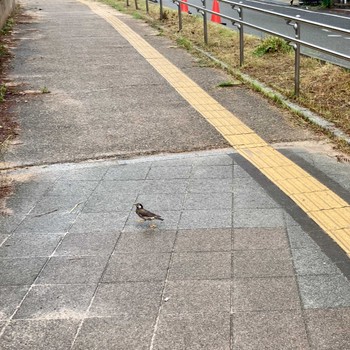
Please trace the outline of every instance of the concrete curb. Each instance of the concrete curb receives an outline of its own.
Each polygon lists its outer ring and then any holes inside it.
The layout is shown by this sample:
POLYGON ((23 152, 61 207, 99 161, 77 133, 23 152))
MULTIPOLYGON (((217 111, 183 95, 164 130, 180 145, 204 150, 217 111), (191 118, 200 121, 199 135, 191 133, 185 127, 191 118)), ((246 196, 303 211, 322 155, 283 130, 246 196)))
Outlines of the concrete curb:
POLYGON ((0 0, 0 28, 2 28, 6 21, 9 16, 14 9, 15 7, 15 0, 0 0))
POLYGON ((231 67, 218 59, 209 53, 203 50, 198 47, 194 46, 194 49, 204 55, 218 64, 223 68, 239 77, 243 81, 254 87, 257 90, 262 93, 267 97, 275 101, 280 103, 283 107, 299 115, 304 119, 317 126, 338 139, 345 142, 350 145, 350 137, 346 135, 343 131, 336 127, 333 123, 326 120, 320 116, 314 113, 308 109, 300 106, 286 99, 286 97, 275 91, 259 81, 252 78, 248 75, 243 73, 238 70, 231 67))

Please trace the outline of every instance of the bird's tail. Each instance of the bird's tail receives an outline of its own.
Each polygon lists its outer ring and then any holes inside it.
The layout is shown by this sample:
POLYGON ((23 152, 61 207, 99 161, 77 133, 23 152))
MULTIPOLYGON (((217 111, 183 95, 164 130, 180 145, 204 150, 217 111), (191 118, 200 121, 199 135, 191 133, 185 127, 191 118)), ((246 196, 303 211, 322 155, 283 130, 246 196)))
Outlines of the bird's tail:
POLYGON ((161 221, 164 221, 164 219, 159 216, 158 216, 155 218, 161 221))

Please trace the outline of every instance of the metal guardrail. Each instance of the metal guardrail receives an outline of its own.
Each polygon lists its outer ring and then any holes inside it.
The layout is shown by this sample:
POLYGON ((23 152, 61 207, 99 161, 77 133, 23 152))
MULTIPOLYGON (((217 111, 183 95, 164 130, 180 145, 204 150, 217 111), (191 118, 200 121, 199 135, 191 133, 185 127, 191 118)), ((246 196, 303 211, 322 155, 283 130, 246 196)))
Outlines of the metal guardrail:
MULTIPOLYGON (((216 15, 231 22, 239 31, 240 66, 244 65, 244 28, 245 26, 286 40, 293 48, 295 53, 294 66, 294 92, 295 96, 299 96, 300 88, 300 66, 301 46, 305 47, 328 54, 332 56, 346 60, 350 62, 350 56, 345 54, 316 45, 301 39, 301 31, 302 25, 309 25, 328 30, 350 35, 350 30, 303 19, 297 16, 293 16, 282 14, 272 11, 259 8, 251 5, 247 5, 240 2, 225 0, 217 0, 220 2, 230 5, 232 9, 237 12, 239 18, 236 18, 210 10, 206 5, 206 0, 201 0, 202 6, 197 5, 183 0, 172 0, 178 6, 178 13, 179 31, 182 31, 182 14, 180 6, 182 4, 195 9, 203 16, 203 34, 205 44, 208 44, 208 25, 207 14, 216 15), (291 26, 294 30, 294 37, 290 36, 244 21, 243 14, 243 9, 246 9, 264 14, 281 18, 285 20, 287 25, 291 26)), ((163 19, 163 1, 159 0, 160 6, 160 19, 163 19)), ((146 8, 148 13, 148 2, 153 0, 146 0, 146 8)), ((137 8, 137 0, 134 1, 137 8)), ((152 1, 157 3, 157 0, 152 1)))
POLYGON ((301 29, 303 24, 311 25, 317 27, 350 35, 350 30, 324 24, 300 18, 296 16, 285 15, 238 2, 227 0, 217 0, 220 2, 231 5, 232 9, 238 12, 238 18, 231 17, 211 10, 206 7, 206 0, 201 0, 203 6, 201 6, 181 0, 172 0, 178 6, 179 30, 180 32, 182 28, 182 18, 180 5, 183 4, 195 9, 203 16, 203 27, 204 42, 208 45, 208 33, 207 14, 213 14, 229 21, 239 30, 240 46, 240 65, 242 66, 244 62, 244 26, 246 26, 273 36, 279 37, 289 42, 295 51, 294 84, 294 94, 299 97, 300 87, 300 65, 301 45, 333 56, 350 61, 350 56, 311 43, 303 40, 301 40, 301 29), (265 14, 266 15, 275 16, 283 19, 286 21, 286 25, 290 25, 294 30, 295 35, 293 37, 244 21, 243 16, 243 9, 247 9, 265 14))

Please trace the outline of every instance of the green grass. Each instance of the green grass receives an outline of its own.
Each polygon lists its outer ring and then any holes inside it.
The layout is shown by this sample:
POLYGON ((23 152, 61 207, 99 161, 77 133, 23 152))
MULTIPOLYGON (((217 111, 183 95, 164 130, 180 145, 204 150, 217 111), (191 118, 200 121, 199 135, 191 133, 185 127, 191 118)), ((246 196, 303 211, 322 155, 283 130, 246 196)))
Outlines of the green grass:
POLYGON ((231 87, 237 85, 232 81, 224 81, 220 83, 216 86, 224 88, 225 87, 231 87))
POLYGON ((4 101, 6 93, 6 86, 4 85, 0 85, 0 103, 4 101))
POLYGON ((0 30, 0 34, 3 35, 7 34, 11 31, 13 27, 15 22, 13 18, 11 16, 6 22, 2 29, 0 30))
POLYGON ((253 54, 258 57, 262 57, 264 55, 271 53, 284 53, 282 54, 288 53, 293 51, 293 49, 284 39, 276 37, 271 36, 267 36, 261 43, 254 51, 253 54))
POLYGON ((50 93, 49 89, 45 86, 41 89, 41 93, 43 94, 47 94, 50 93))
POLYGON ((181 36, 179 37, 178 37, 176 41, 178 45, 187 49, 187 50, 191 50, 192 48, 192 42, 188 39, 182 36, 181 36))

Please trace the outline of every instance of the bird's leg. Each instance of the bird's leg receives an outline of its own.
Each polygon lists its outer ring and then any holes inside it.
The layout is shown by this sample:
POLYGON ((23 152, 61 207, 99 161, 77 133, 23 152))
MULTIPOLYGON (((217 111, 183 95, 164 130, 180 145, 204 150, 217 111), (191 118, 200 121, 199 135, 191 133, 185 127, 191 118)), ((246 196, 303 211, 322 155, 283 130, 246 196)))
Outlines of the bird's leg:
POLYGON ((146 221, 142 219, 140 219, 136 222, 140 223, 144 223, 146 221))
POLYGON ((150 228, 154 229, 158 227, 157 226, 156 224, 150 224, 150 228))

